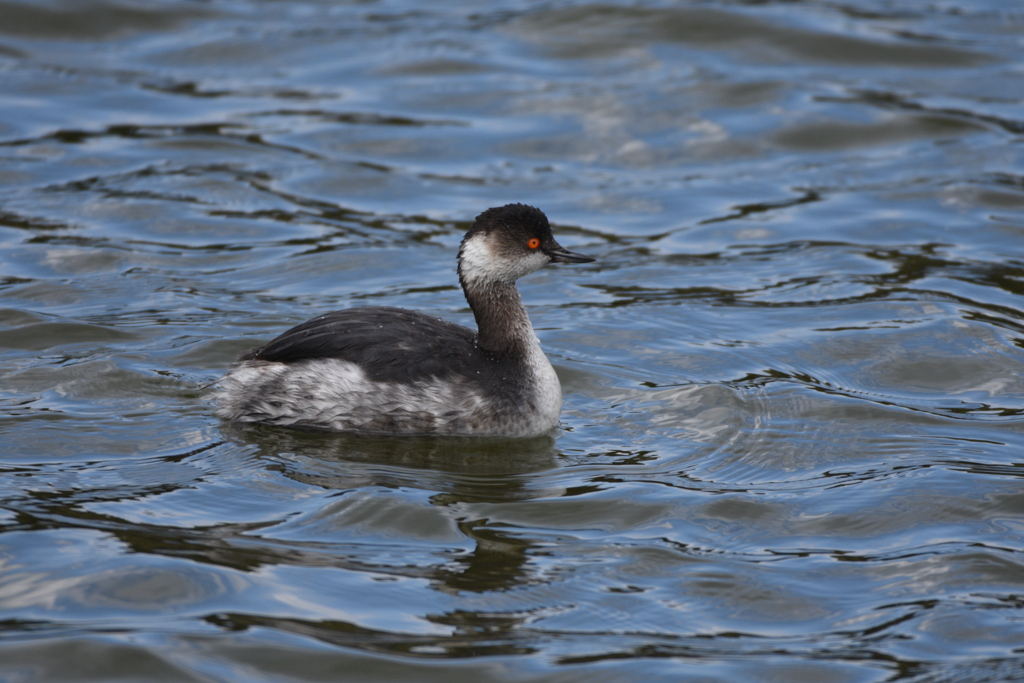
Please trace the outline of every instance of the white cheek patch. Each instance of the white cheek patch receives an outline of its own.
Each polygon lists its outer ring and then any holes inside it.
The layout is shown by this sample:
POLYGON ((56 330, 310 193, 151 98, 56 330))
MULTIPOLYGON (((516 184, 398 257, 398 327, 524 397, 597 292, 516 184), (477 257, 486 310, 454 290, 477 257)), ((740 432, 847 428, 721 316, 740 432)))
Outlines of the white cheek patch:
POLYGON ((524 271, 519 277, 535 272, 550 263, 550 258, 539 249, 537 249, 529 254, 528 258, 523 260, 524 267, 524 271))
POLYGON ((474 236, 463 244, 460 255, 461 259, 460 264, 461 273, 468 284, 487 276, 491 269, 494 259, 488 244, 483 236, 474 236))
POLYGON ((538 249, 530 252, 524 252, 512 257, 504 256, 489 242, 490 238, 480 233, 463 244, 461 255, 461 273, 468 284, 481 279, 511 283, 541 268, 550 262, 549 257, 538 249))

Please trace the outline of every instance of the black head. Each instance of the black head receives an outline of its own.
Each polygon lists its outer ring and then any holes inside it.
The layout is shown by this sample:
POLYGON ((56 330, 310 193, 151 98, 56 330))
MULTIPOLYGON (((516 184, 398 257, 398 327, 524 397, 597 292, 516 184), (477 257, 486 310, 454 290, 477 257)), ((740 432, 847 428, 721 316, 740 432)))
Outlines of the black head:
POLYGON ((566 250, 555 241, 547 218, 543 212, 536 208, 522 204, 511 204, 500 207, 490 208, 479 215, 463 240, 459 255, 459 271, 464 280, 483 278, 506 281, 513 281, 552 262, 579 263, 593 262, 594 258, 566 250))

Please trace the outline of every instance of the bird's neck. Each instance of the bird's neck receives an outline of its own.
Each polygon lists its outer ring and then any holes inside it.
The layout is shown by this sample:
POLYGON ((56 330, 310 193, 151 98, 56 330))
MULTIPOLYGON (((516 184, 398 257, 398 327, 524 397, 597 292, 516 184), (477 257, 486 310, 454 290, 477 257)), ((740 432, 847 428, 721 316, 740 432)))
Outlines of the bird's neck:
POLYGON ((465 287, 465 294, 476 320, 478 331, 477 343, 480 348, 499 355, 525 351, 532 345, 537 343, 533 329, 519 293, 514 283, 491 280, 476 280, 465 287))

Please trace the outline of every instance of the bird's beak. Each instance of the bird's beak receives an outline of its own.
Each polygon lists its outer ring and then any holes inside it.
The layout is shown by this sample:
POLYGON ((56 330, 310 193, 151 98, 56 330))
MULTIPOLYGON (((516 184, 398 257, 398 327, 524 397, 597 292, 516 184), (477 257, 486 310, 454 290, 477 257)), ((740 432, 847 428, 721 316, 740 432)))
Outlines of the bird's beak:
POLYGON ((596 259, 592 257, 567 250, 556 244, 554 248, 544 250, 544 253, 548 255, 552 262, 575 263, 585 263, 594 262, 596 259))

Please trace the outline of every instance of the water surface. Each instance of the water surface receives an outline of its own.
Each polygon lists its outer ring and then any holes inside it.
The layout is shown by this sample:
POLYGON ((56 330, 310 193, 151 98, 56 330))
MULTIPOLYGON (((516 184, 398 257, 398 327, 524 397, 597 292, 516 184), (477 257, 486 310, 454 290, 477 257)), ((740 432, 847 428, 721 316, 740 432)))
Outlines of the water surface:
POLYGON ((1024 118, 1024 13, 997 0, 800 2, 281 2, 238 0, 140 2, 0 1, 0 663, 0 678, 15 681, 851 681, 1000 681, 1024 677, 1024 118), (516 200, 542 207, 564 246, 599 257, 595 264, 548 268, 520 282, 534 325, 562 380, 566 400, 558 434, 534 440, 387 439, 225 425, 212 417, 209 386, 239 353, 318 313, 356 305, 397 305, 472 324, 453 271, 456 247, 480 210, 516 200))

